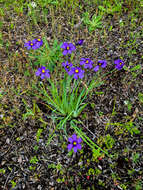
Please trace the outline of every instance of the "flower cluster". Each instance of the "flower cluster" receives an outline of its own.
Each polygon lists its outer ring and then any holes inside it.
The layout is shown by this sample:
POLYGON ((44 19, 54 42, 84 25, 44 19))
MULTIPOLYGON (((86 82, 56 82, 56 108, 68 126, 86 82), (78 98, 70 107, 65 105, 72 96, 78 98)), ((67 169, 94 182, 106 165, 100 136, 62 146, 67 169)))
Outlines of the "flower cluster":
POLYGON ((34 50, 39 48, 43 45, 43 41, 39 38, 37 39, 32 40, 34 41, 29 41, 23 45, 29 50, 32 49, 34 50))
POLYGON ((80 143, 82 142, 82 139, 81 138, 77 138, 77 135, 75 134, 73 134, 72 137, 68 138, 68 140, 70 143, 70 145, 69 143, 67 147, 69 152, 73 147, 73 149, 76 154, 77 150, 77 149, 81 149, 82 147, 80 143))
MULTIPOLYGON (((43 44, 43 43, 42 39, 38 38, 39 39, 34 39, 33 41, 29 41, 23 45, 29 50, 32 49, 34 50, 40 48, 43 44)), ((51 72, 47 69, 45 68, 47 67, 41 66, 42 67, 38 68, 39 69, 35 72, 36 76, 40 76, 41 74, 41 79, 48 78, 50 78, 50 73, 48 72, 51 72)))
MULTIPOLYGON (((91 59, 87 58, 81 58, 79 65, 84 67, 86 69, 92 69, 93 67, 93 71, 97 72, 101 66, 101 68, 105 68, 107 65, 107 61, 105 60, 100 60, 96 63, 94 63, 91 59)), ((73 75, 73 78, 76 79, 80 78, 81 80, 84 76, 84 70, 81 70, 83 69, 77 66, 74 67, 72 63, 69 63, 67 60, 66 64, 64 61, 62 64, 66 71, 69 75, 73 75)), ((71 54, 72 52, 72 51, 76 50, 76 47, 71 43, 64 42, 61 46, 61 47, 63 50, 63 55, 71 54)), ((116 64, 115 68, 119 70, 124 66, 124 62, 121 60, 119 59, 114 61, 114 64, 116 64)), ((76 46, 81 45, 82 45, 84 40, 82 39, 80 40, 76 43, 75 44, 76 46)))

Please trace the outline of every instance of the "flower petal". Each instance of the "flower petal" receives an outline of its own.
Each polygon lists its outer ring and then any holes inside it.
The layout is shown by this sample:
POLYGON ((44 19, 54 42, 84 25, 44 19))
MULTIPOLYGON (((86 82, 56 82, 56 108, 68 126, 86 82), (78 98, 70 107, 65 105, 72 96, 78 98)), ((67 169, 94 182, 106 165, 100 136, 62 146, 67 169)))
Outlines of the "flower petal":
POLYGON ((50 78, 50 76, 49 72, 46 72, 45 75, 47 78, 50 78))
POLYGON ((82 45, 84 40, 82 39, 80 40, 74 44, 78 45, 82 45))
POLYGON ((72 52, 71 48, 70 50, 69 48, 68 53, 71 54, 72 52))
POLYGON ((69 137, 68 140, 70 143, 73 143, 73 138, 71 137, 69 137))
POLYGON ((79 77, 81 79, 85 76, 82 74, 80 74, 79 77))
POLYGON ((73 149, 76 154, 77 151, 77 147, 74 147, 73 149))
POLYGON ((30 50, 31 48, 31 46, 27 46, 27 50, 30 50))
POLYGON ((72 67, 74 65, 71 63, 70 62, 69 67, 72 67))
POLYGON ((72 137, 73 140, 77 140, 77 135, 75 134, 73 134, 72 137))
POLYGON ((92 64, 85 64, 84 68, 87 68, 91 69, 93 67, 92 64))
POLYGON ((41 79, 44 79, 45 77, 45 75, 43 73, 41 76, 41 79))
POLYGON ((62 66, 65 67, 66 65, 65 61, 64 63, 63 61, 62 66))
POLYGON ((24 47, 28 47, 29 46, 29 42, 27 43, 26 44, 25 42, 24 47))
POLYGON ((77 140, 78 143, 81 143, 82 141, 81 137, 80 139, 79 137, 77 140))
POLYGON ((74 78, 73 76, 74 79, 78 79, 79 74, 78 76, 78 74, 74 74, 74 78))
POLYGON ((82 79, 84 76, 84 70, 81 70, 81 71, 78 76, 80 76, 78 77, 82 79))
POLYGON ((73 75, 74 73, 74 71, 71 67, 71 69, 68 73, 69 75, 73 75))
POLYGON ((34 50, 38 48, 36 45, 33 45, 32 48, 34 50))
POLYGON ((68 45, 68 44, 69 43, 65 42, 61 45, 60 49, 61 48, 65 49, 68 45))
POLYGON ((36 76, 39 76, 41 73, 41 68, 40 68, 35 72, 36 76))
POLYGON ((85 63, 85 61, 83 59, 81 62, 80 60, 80 65, 86 64, 85 63))
POLYGON ((70 151, 73 147, 73 145, 72 144, 68 144, 67 149, 68 147, 68 151, 70 151))
POLYGON ((32 42, 33 44, 37 42, 37 39, 34 39, 32 42))
POLYGON ((69 46, 72 51, 73 51, 77 48, 71 43, 69 43, 69 46))
POLYGON ((122 68, 121 66, 117 65, 114 67, 119 70, 123 69, 122 68))
POLYGON ((105 62, 100 66, 103 68, 105 68, 107 66, 107 62, 105 62))
POLYGON ((95 72, 99 70, 99 66, 97 66, 93 69, 95 72))
POLYGON ((41 66, 41 72, 43 69, 46 70, 46 67, 45 66, 41 66))
POLYGON ((82 147, 81 144, 77 144, 76 148, 77 147, 78 150, 79 148, 81 150, 82 147))
POLYGON ((69 52, 66 50, 65 49, 62 53, 64 54, 62 55, 65 55, 69 52))

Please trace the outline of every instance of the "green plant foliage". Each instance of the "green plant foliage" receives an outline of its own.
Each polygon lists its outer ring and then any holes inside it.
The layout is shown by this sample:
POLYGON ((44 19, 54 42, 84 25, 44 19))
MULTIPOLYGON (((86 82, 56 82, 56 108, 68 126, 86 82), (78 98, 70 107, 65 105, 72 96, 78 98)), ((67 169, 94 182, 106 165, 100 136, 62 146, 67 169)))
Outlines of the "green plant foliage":
POLYGON ((16 186, 16 182, 12 180, 10 181, 12 185, 12 189, 13 188, 16 186))
POLYGON ((56 167, 56 165, 54 164, 48 164, 48 168, 52 168, 55 169, 56 167))
POLYGON ((141 180, 140 180, 136 182, 135 186, 135 190, 142 190, 143 186, 143 181, 141 180))
POLYGON ((108 133, 105 137, 104 141, 107 148, 107 149, 111 149, 115 143, 115 141, 108 133))
POLYGON ((6 170, 2 168, 1 167, 0 172, 1 174, 5 174, 6 170))
POLYGON ((109 1, 105 0, 104 2, 103 0, 103 5, 99 5, 98 8, 101 12, 101 14, 105 14, 103 13, 110 14, 114 14, 116 12, 121 12, 122 8, 122 4, 123 2, 118 0, 114 0, 116 1, 113 3, 109 1))
POLYGON ((35 164, 39 161, 36 156, 35 156, 31 158, 30 161, 31 164, 35 164))
POLYGON ((95 173, 94 169, 92 168, 90 168, 87 173, 87 175, 94 175, 95 173))
POLYGON ((102 16, 96 16, 96 14, 93 15, 91 21, 89 18, 89 13, 87 12, 86 11, 83 15, 83 23, 87 25, 90 32, 94 31, 98 28, 102 28, 102 24, 101 20, 102 16))
POLYGON ((133 123, 134 122, 130 121, 124 124, 118 123, 120 122, 114 123, 110 123, 106 124, 109 125, 107 126, 112 125, 123 128, 124 129, 131 133, 131 135, 136 134, 140 134, 140 131, 137 126, 133 125, 133 123))
POLYGON ((140 156, 140 154, 138 153, 132 153, 132 159, 135 164, 137 163, 140 156))
POLYGON ((130 135, 136 134, 140 134, 140 131, 137 126, 133 125, 133 121, 132 123, 131 121, 127 123, 123 126, 126 130, 127 128, 127 132, 128 131, 132 134, 130 135))
POLYGON ((37 168, 34 166, 29 166, 29 168, 32 172, 33 169, 33 171, 37 168))
POLYGON ((53 5, 57 5, 58 6, 59 5, 59 1, 57 0, 39 0, 37 1, 40 6, 43 7, 47 7, 53 5))
MULTIPOLYGON (((78 117, 79 115, 82 111, 87 105, 87 103, 83 103, 83 102, 86 98, 90 90, 97 86, 99 86, 104 83, 99 81, 94 82, 94 80, 89 83, 88 88, 87 90, 84 86, 80 92, 79 90, 82 85, 81 81, 78 81, 74 80, 73 87, 74 88, 70 88, 71 85, 72 87, 72 77, 68 76, 65 75, 64 79, 60 81, 60 89, 58 86, 59 86, 59 82, 56 80, 55 79, 55 83, 51 80, 49 79, 50 86, 46 87, 48 88, 48 94, 42 82, 39 87, 40 88, 35 87, 37 86, 33 84, 33 87, 39 91, 39 94, 41 93, 45 96, 41 98, 48 103, 48 105, 47 106, 54 112, 59 115, 67 116, 72 113, 71 117, 78 117), (58 89, 58 87, 59 88, 59 92, 58 89), (50 93, 51 95, 51 96, 49 95, 50 93)), ((36 94, 35 95, 40 98, 42 97, 40 95, 36 94)))
POLYGON ((141 103, 143 103, 143 93, 140 93, 139 91, 138 98, 141 103))
POLYGON ((94 160, 95 160, 102 155, 100 149, 92 149, 92 155, 94 160))
POLYGON ((53 47, 51 48, 48 43, 46 39, 47 38, 43 38, 43 43, 44 41, 45 46, 41 48, 36 51, 29 53, 29 56, 32 62, 31 63, 32 67, 34 65, 40 65, 45 66, 51 71, 53 71, 56 65, 56 64, 60 62, 61 64, 62 60, 61 58, 62 56, 61 49, 60 46, 62 45, 57 43, 59 42, 55 39, 53 43, 53 47), (33 62, 32 60, 34 60, 34 64, 33 62))
POLYGON ((131 111, 132 106, 131 102, 127 100, 128 101, 124 101, 125 105, 127 105, 128 109, 128 111, 131 111))
POLYGON ((39 142, 39 139, 43 130, 44 129, 39 128, 36 135, 37 142, 39 142))
POLYGON ((24 102, 24 103, 26 107, 26 113, 23 114, 23 120, 25 120, 30 116, 34 116, 35 114, 35 108, 34 110, 35 106, 34 105, 33 110, 30 109, 28 105, 24 99, 21 100, 24 102))
POLYGON ((58 178, 56 181, 59 183, 63 183, 65 181, 64 176, 61 180, 61 178, 58 178))
POLYGON ((141 65, 139 64, 137 65, 132 68, 131 67, 131 71, 135 71, 141 69, 141 65))

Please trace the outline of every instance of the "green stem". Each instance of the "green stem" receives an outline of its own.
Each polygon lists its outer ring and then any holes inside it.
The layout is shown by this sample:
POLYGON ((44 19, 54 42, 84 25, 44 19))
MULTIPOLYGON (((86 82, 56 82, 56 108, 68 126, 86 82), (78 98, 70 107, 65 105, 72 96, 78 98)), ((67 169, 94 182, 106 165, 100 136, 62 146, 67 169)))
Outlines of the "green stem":
POLYGON ((74 112, 72 111, 64 120, 60 121, 60 123, 56 126, 55 130, 53 132, 49 138, 48 142, 47 142, 47 147, 50 143, 52 139, 56 135, 54 134, 55 132, 58 129, 59 126, 61 127, 59 129, 65 124, 65 122, 68 120, 69 117, 71 116, 72 113, 74 112), (61 123, 63 124, 61 125, 61 123), (60 125, 61 125, 61 126, 60 125))

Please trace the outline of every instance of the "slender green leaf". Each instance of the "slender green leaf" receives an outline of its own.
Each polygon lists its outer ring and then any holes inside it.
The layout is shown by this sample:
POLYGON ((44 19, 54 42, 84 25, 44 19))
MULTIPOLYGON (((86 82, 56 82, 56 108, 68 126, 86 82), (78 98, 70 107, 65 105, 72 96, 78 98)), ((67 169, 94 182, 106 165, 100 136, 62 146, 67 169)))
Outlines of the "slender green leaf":
POLYGON ((131 69, 131 71, 135 71, 140 69, 141 67, 141 65, 139 64, 135 66, 131 69))

